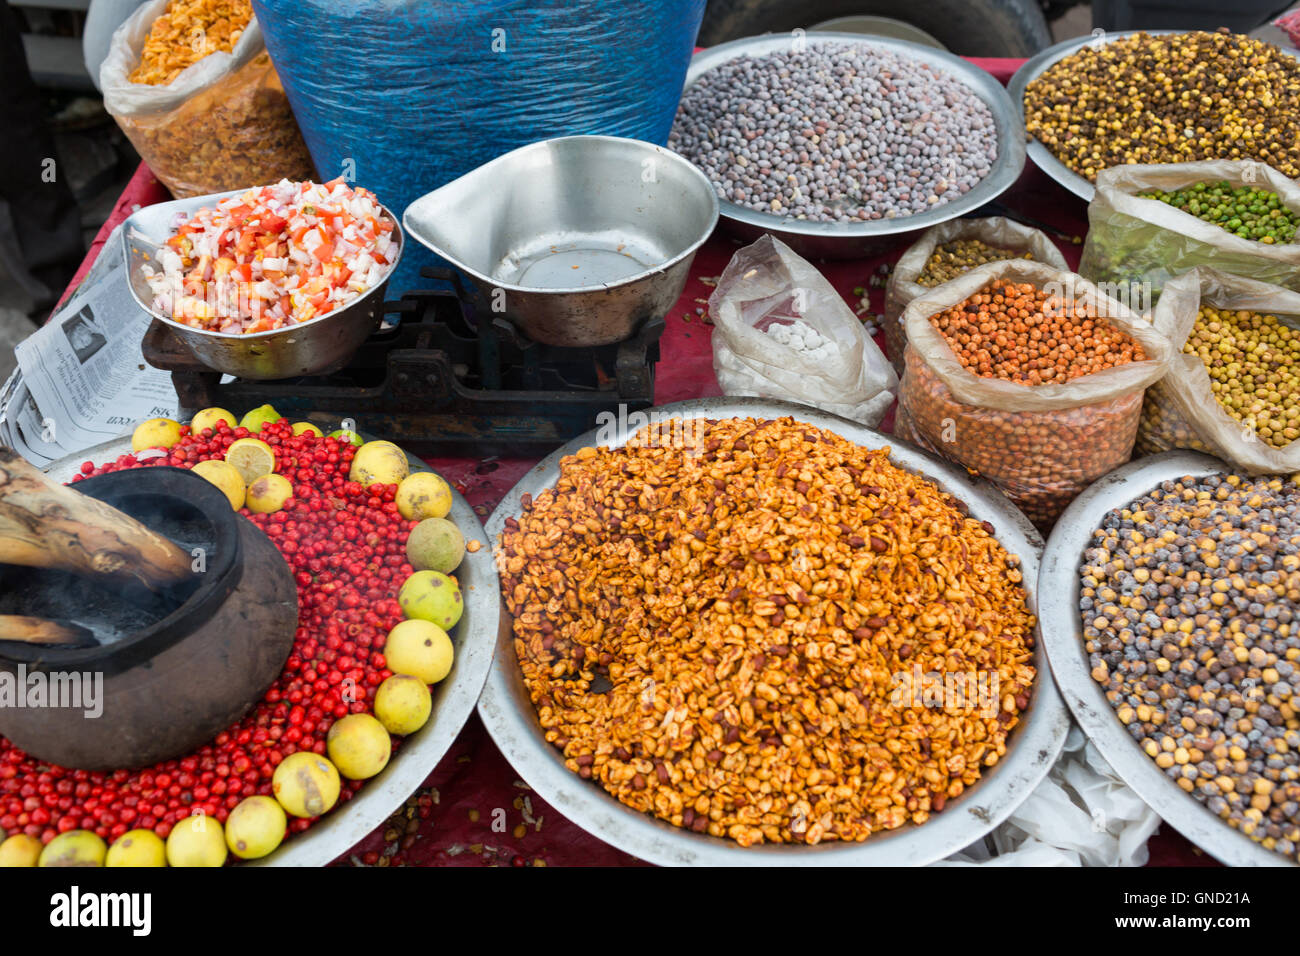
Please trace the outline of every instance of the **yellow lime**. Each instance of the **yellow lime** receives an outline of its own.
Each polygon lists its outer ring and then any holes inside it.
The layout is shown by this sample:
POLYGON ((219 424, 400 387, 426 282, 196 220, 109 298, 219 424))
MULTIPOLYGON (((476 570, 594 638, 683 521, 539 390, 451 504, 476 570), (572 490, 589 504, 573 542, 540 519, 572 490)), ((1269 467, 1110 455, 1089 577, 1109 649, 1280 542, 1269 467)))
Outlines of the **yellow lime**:
POLYGON ((286 502, 293 494, 293 489, 289 480, 278 474, 271 473, 259 477, 248 486, 245 503, 249 510, 258 513, 271 513, 281 510, 286 502))
POLYGON ((165 418, 153 418, 142 422, 136 426, 132 436, 132 451, 137 452, 151 448, 167 449, 178 443, 181 438, 181 427, 178 422, 165 418))
POLYGON ((193 471, 216 486, 224 493, 234 509, 238 510, 244 504, 246 493, 245 482, 238 470, 233 465, 219 459, 211 459, 200 462, 193 466, 193 471))
POLYGON ((407 618, 415 618, 433 622, 445 631, 454 627, 461 617, 463 610, 463 601, 458 583, 455 578, 437 571, 421 570, 408 577, 399 590, 398 601, 407 618))
POLYGON ((134 829, 123 834, 109 847, 105 861, 105 867, 163 867, 167 865, 165 843, 150 829, 134 829))
POLYGON ((386 441, 373 441, 363 444, 358 448, 351 465, 349 479, 358 482, 364 487, 376 484, 398 484, 409 475, 409 463, 405 454, 398 446, 386 441))
POLYGON ((402 736, 413 733, 426 724, 431 712, 431 696, 428 686, 418 678, 403 674, 394 674, 382 682, 377 689, 374 704, 374 712, 376 717, 390 733, 402 736))
POLYGON ((19 832, 9 837, 0 844, 0 868, 21 867, 36 867, 42 851, 42 845, 39 839, 19 832))
POLYGON ((316 437, 322 437, 322 430, 312 423, 308 422, 299 422, 292 425, 292 431, 294 435, 300 435, 305 433, 310 434, 316 437))
POLYGON ((382 771, 390 759, 391 745, 389 733, 378 719, 368 714, 360 713, 346 716, 334 722, 327 733, 327 753, 342 776, 354 780, 368 779, 382 771))
POLYGON ((333 807, 339 796, 341 786, 338 771, 329 759, 310 751, 299 751, 285 758, 275 769, 272 780, 273 794, 286 812, 296 817, 317 817, 333 807))
POLYGON ((173 826, 166 842, 166 859, 172 867, 221 867, 227 858, 227 849, 222 826, 216 818, 202 814, 196 814, 182 819, 173 826))
POLYGON ((395 500, 400 514, 406 519, 419 521, 429 518, 443 518, 449 513, 452 503, 452 495, 449 485, 443 478, 431 472, 417 472, 403 479, 399 485, 395 500))
POLYGON ((407 674, 418 678, 427 684, 435 684, 445 678, 451 669, 454 657, 454 650, 451 640, 442 628, 427 620, 413 619, 400 622, 389 632, 383 651, 387 667, 396 674, 407 674))
POLYGON ((235 440, 226 451, 225 460, 237 469, 246 485, 252 483, 257 479, 274 471, 276 464, 276 458, 274 452, 266 442, 251 436, 235 440))
POLYGON ((224 421, 233 429, 239 420, 234 414, 223 408, 215 407, 203 409, 195 415, 190 424, 192 434, 199 435, 205 430, 209 428, 215 429, 220 422, 224 421))
POLYGON ((108 847, 97 834, 87 830, 73 830, 58 835, 47 844, 40 854, 38 866, 43 867, 98 867, 103 866, 108 847))
POLYGON ((263 794, 243 799, 229 814, 225 828, 225 838, 231 852, 242 859, 254 859, 263 857, 274 851, 281 843, 286 833, 287 821, 284 809, 272 798, 263 794))

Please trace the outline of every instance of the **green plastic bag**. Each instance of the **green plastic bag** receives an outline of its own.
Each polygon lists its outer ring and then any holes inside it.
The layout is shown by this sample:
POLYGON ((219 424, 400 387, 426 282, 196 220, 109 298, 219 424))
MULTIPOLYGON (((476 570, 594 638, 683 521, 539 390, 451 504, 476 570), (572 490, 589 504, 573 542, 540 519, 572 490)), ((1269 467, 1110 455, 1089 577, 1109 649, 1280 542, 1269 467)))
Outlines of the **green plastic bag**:
POLYGON ((1253 186, 1277 192, 1286 207, 1300 214, 1300 184, 1265 164, 1252 161, 1213 160, 1194 163, 1115 166, 1103 171, 1097 176, 1095 197, 1089 207, 1089 230, 1078 273, 1097 284, 1142 284, 1153 302, 1168 281, 1200 266, 1300 291, 1300 243, 1268 244, 1243 238, 1159 200, 1139 198, 1138 193, 1154 190, 1171 191, 1204 182, 1227 182, 1235 187, 1253 186))

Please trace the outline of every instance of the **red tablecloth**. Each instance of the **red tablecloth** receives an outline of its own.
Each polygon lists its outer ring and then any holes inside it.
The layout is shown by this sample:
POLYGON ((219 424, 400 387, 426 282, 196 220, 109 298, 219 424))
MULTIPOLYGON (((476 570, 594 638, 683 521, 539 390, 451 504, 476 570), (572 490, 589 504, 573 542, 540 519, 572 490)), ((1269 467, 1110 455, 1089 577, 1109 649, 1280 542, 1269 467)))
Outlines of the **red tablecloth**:
MULTIPOLYGON (((475 715, 412 802, 409 820, 393 821, 375 831, 344 858, 387 865, 634 865, 640 862, 586 834, 543 803, 518 779, 475 715)), ((711 329, 696 313, 711 291, 700 279, 719 275, 739 244, 719 230, 698 253, 684 294, 667 318, 656 382, 656 404, 720 394, 712 368, 711 329)), ((1086 205, 1030 165, 1015 186, 1000 199, 1004 205, 1076 237, 1086 232, 1086 205)), ((454 484, 484 518, 535 460, 430 459, 430 464, 454 484)), ((143 164, 120 198, 111 217, 102 227, 69 291, 85 276, 111 230, 136 208, 171 198, 143 164)), ((824 274, 855 308, 859 300, 853 289, 863 287, 880 264, 896 260, 902 248, 876 259, 819 263, 824 274)), ((1152 865, 1213 865, 1213 861, 1167 827, 1149 842, 1152 865)), ((1022 61, 1006 59, 978 59, 973 61, 1005 83, 1022 61)), ((1075 243, 1057 240, 1071 266, 1077 265, 1080 248, 1075 243)), ((883 311, 883 291, 870 289, 872 312, 883 311)))

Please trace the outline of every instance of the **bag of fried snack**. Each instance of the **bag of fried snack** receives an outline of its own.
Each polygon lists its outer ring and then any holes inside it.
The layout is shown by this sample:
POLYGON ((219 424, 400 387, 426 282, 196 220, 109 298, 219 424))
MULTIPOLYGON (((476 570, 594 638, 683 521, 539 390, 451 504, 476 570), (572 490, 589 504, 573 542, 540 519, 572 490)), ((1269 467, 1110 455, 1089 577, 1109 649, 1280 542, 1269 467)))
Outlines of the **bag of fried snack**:
POLYGON ((250 0, 151 0, 137 9, 116 31, 99 75, 105 106, 153 172, 178 198, 262 185, 286 178, 296 180, 315 178, 315 170, 252 11, 250 0))

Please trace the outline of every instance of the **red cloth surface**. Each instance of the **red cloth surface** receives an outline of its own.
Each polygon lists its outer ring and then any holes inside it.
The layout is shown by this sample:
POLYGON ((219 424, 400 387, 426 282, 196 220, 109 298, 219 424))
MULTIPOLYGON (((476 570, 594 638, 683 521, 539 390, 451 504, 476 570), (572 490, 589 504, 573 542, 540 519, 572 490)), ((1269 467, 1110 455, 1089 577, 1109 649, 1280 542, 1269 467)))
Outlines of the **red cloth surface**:
MULTIPOLYGON (((637 865, 640 861, 596 839, 562 817, 522 784, 475 715, 420 790, 425 806, 416 808, 412 835, 403 824, 381 826, 339 861, 385 859, 392 865, 637 865)), ((712 368, 711 329, 697 314, 712 290, 700 278, 718 277, 740 243, 720 230, 698 251, 685 292, 667 317, 656 381, 656 405, 721 394, 712 368)), ((1018 182, 999 201, 1007 207, 1073 236, 1083 237, 1087 227, 1086 204, 1029 164, 1018 182)), ((429 459, 429 465, 449 479, 484 518, 536 460, 429 459)), ((817 263, 825 276, 855 309, 859 302, 854 288, 869 289, 872 314, 883 311, 883 289, 870 289, 867 281, 882 263, 893 263, 909 244, 905 241, 887 255, 869 259, 817 263)), ((111 230, 137 208, 171 198, 143 164, 129 183, 109 220, 102 227, 69 291, 85 276, 111 230)), ((1151 865, 1215 865, 1213 860, 1167 826, 1149 842, 1151 865)), ((1005 84, 1022 61, 1013 59, 973 59, 1005 84)), ((1054 236, 1072 268, 1077 265, 1081 247, 1054 236)))

